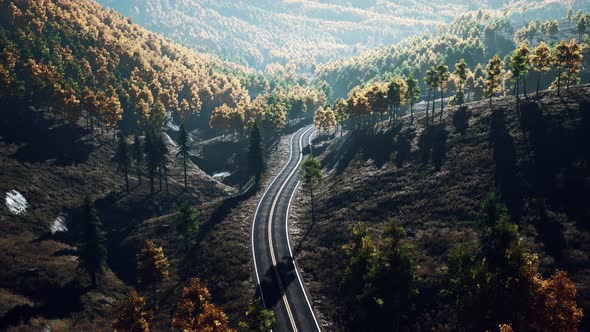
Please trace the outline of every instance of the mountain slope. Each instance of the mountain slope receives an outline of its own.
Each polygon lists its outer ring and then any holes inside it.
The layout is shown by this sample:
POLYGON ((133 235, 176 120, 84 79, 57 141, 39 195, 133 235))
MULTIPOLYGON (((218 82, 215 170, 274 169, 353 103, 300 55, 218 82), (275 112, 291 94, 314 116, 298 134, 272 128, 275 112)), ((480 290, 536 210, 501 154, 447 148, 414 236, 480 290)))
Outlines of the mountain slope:
POLYGON ((483 6, 499 6, 501 1, 470 1, 436 2, 417 0, 399 2, 387 1, 349 1, 331 0, 309 1, 270 1, 266 0, 244 1, 210 1, 180 0, 162 1, 158 0, 138 1, 98 0, 102 4, 115 9, 142 25, 184 44, 202 51, 214 52, 226 58, 260 68, 272 62, 296 64, 300 69, 308 70, 317 64, 341 57, 349 56, 370 48, 395 43, 405 37, 424 31, 431 31, 454 18, 460 13, 483 6))
MULTIPOLYGON (((346 329, 350 317, 341 286, 347 259, 343 246, 350 241, 352 227, 361 221, 367 222, 372 234, 378 234, 388 218, 396 218, 408 232, 409 242, 414 246, 413 257, 417 263, 418 296, 415 310, 408 319, 407 327, 413 330, 458 329, 454 307, 444 293, 448 283, 447 268, 449 251, 461 244, 477 243, 478 221, 481 203, 489 192, 496 191, 507 205, 512 218, 518 225, 526 250, 540 255, 542 273, 546 276, 558 269, 566 270, 578 289, 578 303, 587 313, 590 307, 589 210, 586 202, 590 199, 590 151, 585 144, 589 134, 590 87, 575 87, 559 99, 554 92, 543 92, 537 101, 522 106, 522 113, 529 115, 519 120, 514 109, 514 97, 494 99, 495 118, 487 102, 469 103, 468 129, 463 135, 454 127, 456 109, 451 108, 442 125, 436 125, 436 136, 427 136, 422 117, 410 126, 408 117, 384 133, 370 134, 366 132, 349 133, 342 138, 320 137, 314 141, 315 151, 319 154, 325 175, 316 203, 316 222, 312 224, 307 194, 302 191, 297 197, 292 234, 294 246, 300 253, 296 258, 317 307, 333 330, 346 329), (494 117, 498 130, 495 137, 490 130, 494 117)), ((588 327, 587 318, 581 330, 588 327)))

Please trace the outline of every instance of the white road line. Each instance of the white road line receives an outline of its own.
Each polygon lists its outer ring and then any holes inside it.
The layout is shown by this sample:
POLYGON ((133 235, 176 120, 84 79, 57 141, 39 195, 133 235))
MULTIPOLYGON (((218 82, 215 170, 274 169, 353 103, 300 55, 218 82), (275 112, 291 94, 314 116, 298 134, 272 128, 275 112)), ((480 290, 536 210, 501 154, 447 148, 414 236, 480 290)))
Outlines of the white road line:
POLYGON ((257 268, 256 257, 254 249, 254 233, 256 220, 260 206, 266 195, 268 191, 274 183, 283 172, 290 162, 292 158, 292 143, 293 137, 304 128, 302 128, 295 132, 290 139, 289 150, 290 155, 287 163, 283 167, 270 184, 265 191, 262 196, 257 206, 253 219, 251 235, 251 243, 252 253, 255 271, 256 278, 257 280, 257 284, 261 297, 264 307, 266 308, 264 297, 262 292, 258 270, 257 268))
POLYGON ((271 257, 273 264, 276 276, 279 282, 279 286, 286 309, 294 331, 297 332, 298 330, 294 321, 292 313, 287 299, 285 290, 283 288, 282 284, 282 280, 278 271, 275 257, 274 252, 272 237, 272 224, 274 217, 274 211, 278 201, 285 187, 294 174, 294 173, 298 171, 298 168, 302 160, 302 153, 301 149, 303 136, 308 132, 314 128, 310 127, 300 136, 299 142, 300 150, 297 163, 293 169, 281 185, 273 201, 269 215, 268 230, 268 237, 270 245, 271 257))
MULTIPOLYGON (((289 220, 289 216, 293 200, 301 181, 298 181, 293 191, 289 200, 285 221, 285 225, 288 247, 291 258, 295 271, 306 301, 313 318, 318 331, 322 331, 320 327, 311 304, 304 287, 299 271, 298 271, 294 256, 291 247, 290 242, 288 222, 289 220)), ((313 132, 309 138, 309 142, 310 150, 311 152, 311 137, 313 136, 313 132)), ((303 134, 300 140, 300 151, 302 151, 302 144, 303 134)))

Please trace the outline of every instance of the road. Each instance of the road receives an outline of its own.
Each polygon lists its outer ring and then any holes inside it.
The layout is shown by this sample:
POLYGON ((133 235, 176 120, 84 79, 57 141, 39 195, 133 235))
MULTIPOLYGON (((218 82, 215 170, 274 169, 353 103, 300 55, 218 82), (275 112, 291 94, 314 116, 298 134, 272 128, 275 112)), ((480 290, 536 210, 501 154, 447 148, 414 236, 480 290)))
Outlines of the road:
POLYGON ((314 130, 312 126, 307 126, 294 133, 290 139, 290 156, 283 168, 267 188, 261 199, 255 212, 252 229, 252 251, 258 290, 261 295, 265 307, 274 311, 277 323, 273 329, 274 332, 291 331, 311 332, 321 330, 312 307, 309 296, 306 292, 300 275, 297 270, 289 240, 288 229, 288 221, 289 211, 294 194, 299 184, 298 173, 299 166, 314 130))

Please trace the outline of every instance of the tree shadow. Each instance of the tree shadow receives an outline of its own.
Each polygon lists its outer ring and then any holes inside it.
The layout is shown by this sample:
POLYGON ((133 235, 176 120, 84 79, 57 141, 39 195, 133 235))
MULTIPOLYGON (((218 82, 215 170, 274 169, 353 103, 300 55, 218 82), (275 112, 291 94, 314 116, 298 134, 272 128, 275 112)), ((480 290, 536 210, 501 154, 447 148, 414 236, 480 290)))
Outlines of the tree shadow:
POLYGON ((516 150, 513 139, 506 125, 506 117, 504 109, 497 109, 493 111, 491 118, 490 139, 493 150, 493 157, 495 164, 495 175, 496 189, 502 199, 506 205, 514 221, 520 220, 520 213, 522 202, 520 181, 517 174, 516 161, 516 150))
POLYGON ((87 161, 90 154, 95 148, 92 144, 81 139, 89 132, 85 129, 77 126, 58 122, 45 118, 43 112, 31 110, 24 105, 17 102, 11 102, 5 105, 0 122, 0 132, 4 141, 10 144, 20 145, 19 149, 12 156, 22 162, 39 163, 53 160, 53 164, 61 166, 73 165, 87 161))
POLYGON ((448 137, 448 132, 443 124, 437 124, 425 128, 418 140, 418 153, 421 161, 426 164, 431 162, 434 167, 437 171, 441 169, 447 152, 447 146, 446 142, 448 137))
POLYGON ((260 285, 256 292, 256 297, 261 297, 260 290, 262 290, 262 293, 266 307, 271 308, 275 307, 282 299, 282 295, 277 278, 277 272, 279 273, 283 290, 286 290, 287 288, 297 277, 291 257, 282 257, 280 261, 278 261, 276 267, 271 267, 261 276, 260 285))
POLYGON ((465 134, 468 127, 468 121, 471 114, 468 108, 468 106, 464 105, 459 107, 457 111, 453 114, 452 120, 455 131, 463 135, 465 134))

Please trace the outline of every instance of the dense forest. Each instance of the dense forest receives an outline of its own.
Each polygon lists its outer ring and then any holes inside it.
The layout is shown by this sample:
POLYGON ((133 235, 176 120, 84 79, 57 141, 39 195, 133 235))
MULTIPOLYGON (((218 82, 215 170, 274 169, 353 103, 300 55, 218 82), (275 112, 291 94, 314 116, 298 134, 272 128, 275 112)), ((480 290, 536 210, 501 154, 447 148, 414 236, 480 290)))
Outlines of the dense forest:
POLYGON ((588 273, 589 164, 588 127, 590 67, 590 5, 582 1, 384 1, 328 0, 306 1, 222 1, 0 0, 0 184, 6 195, 0 218, 0 264, 6 267, 0 277, 0 330, 101 331, 269 331, 283 327, 281 309, 265 300, 256 265, 255 236, 257 217, 269 209, 268 238, 273 217, 283 220, 292 267, 274 262, 261 283, 277 278, 283 303, 290 307, 279 274, 289 275, 285 288, 298 279, 318 329, 329 331, 435 330, 440 331, 575 331, 588 329, 589 292, 588 273))

